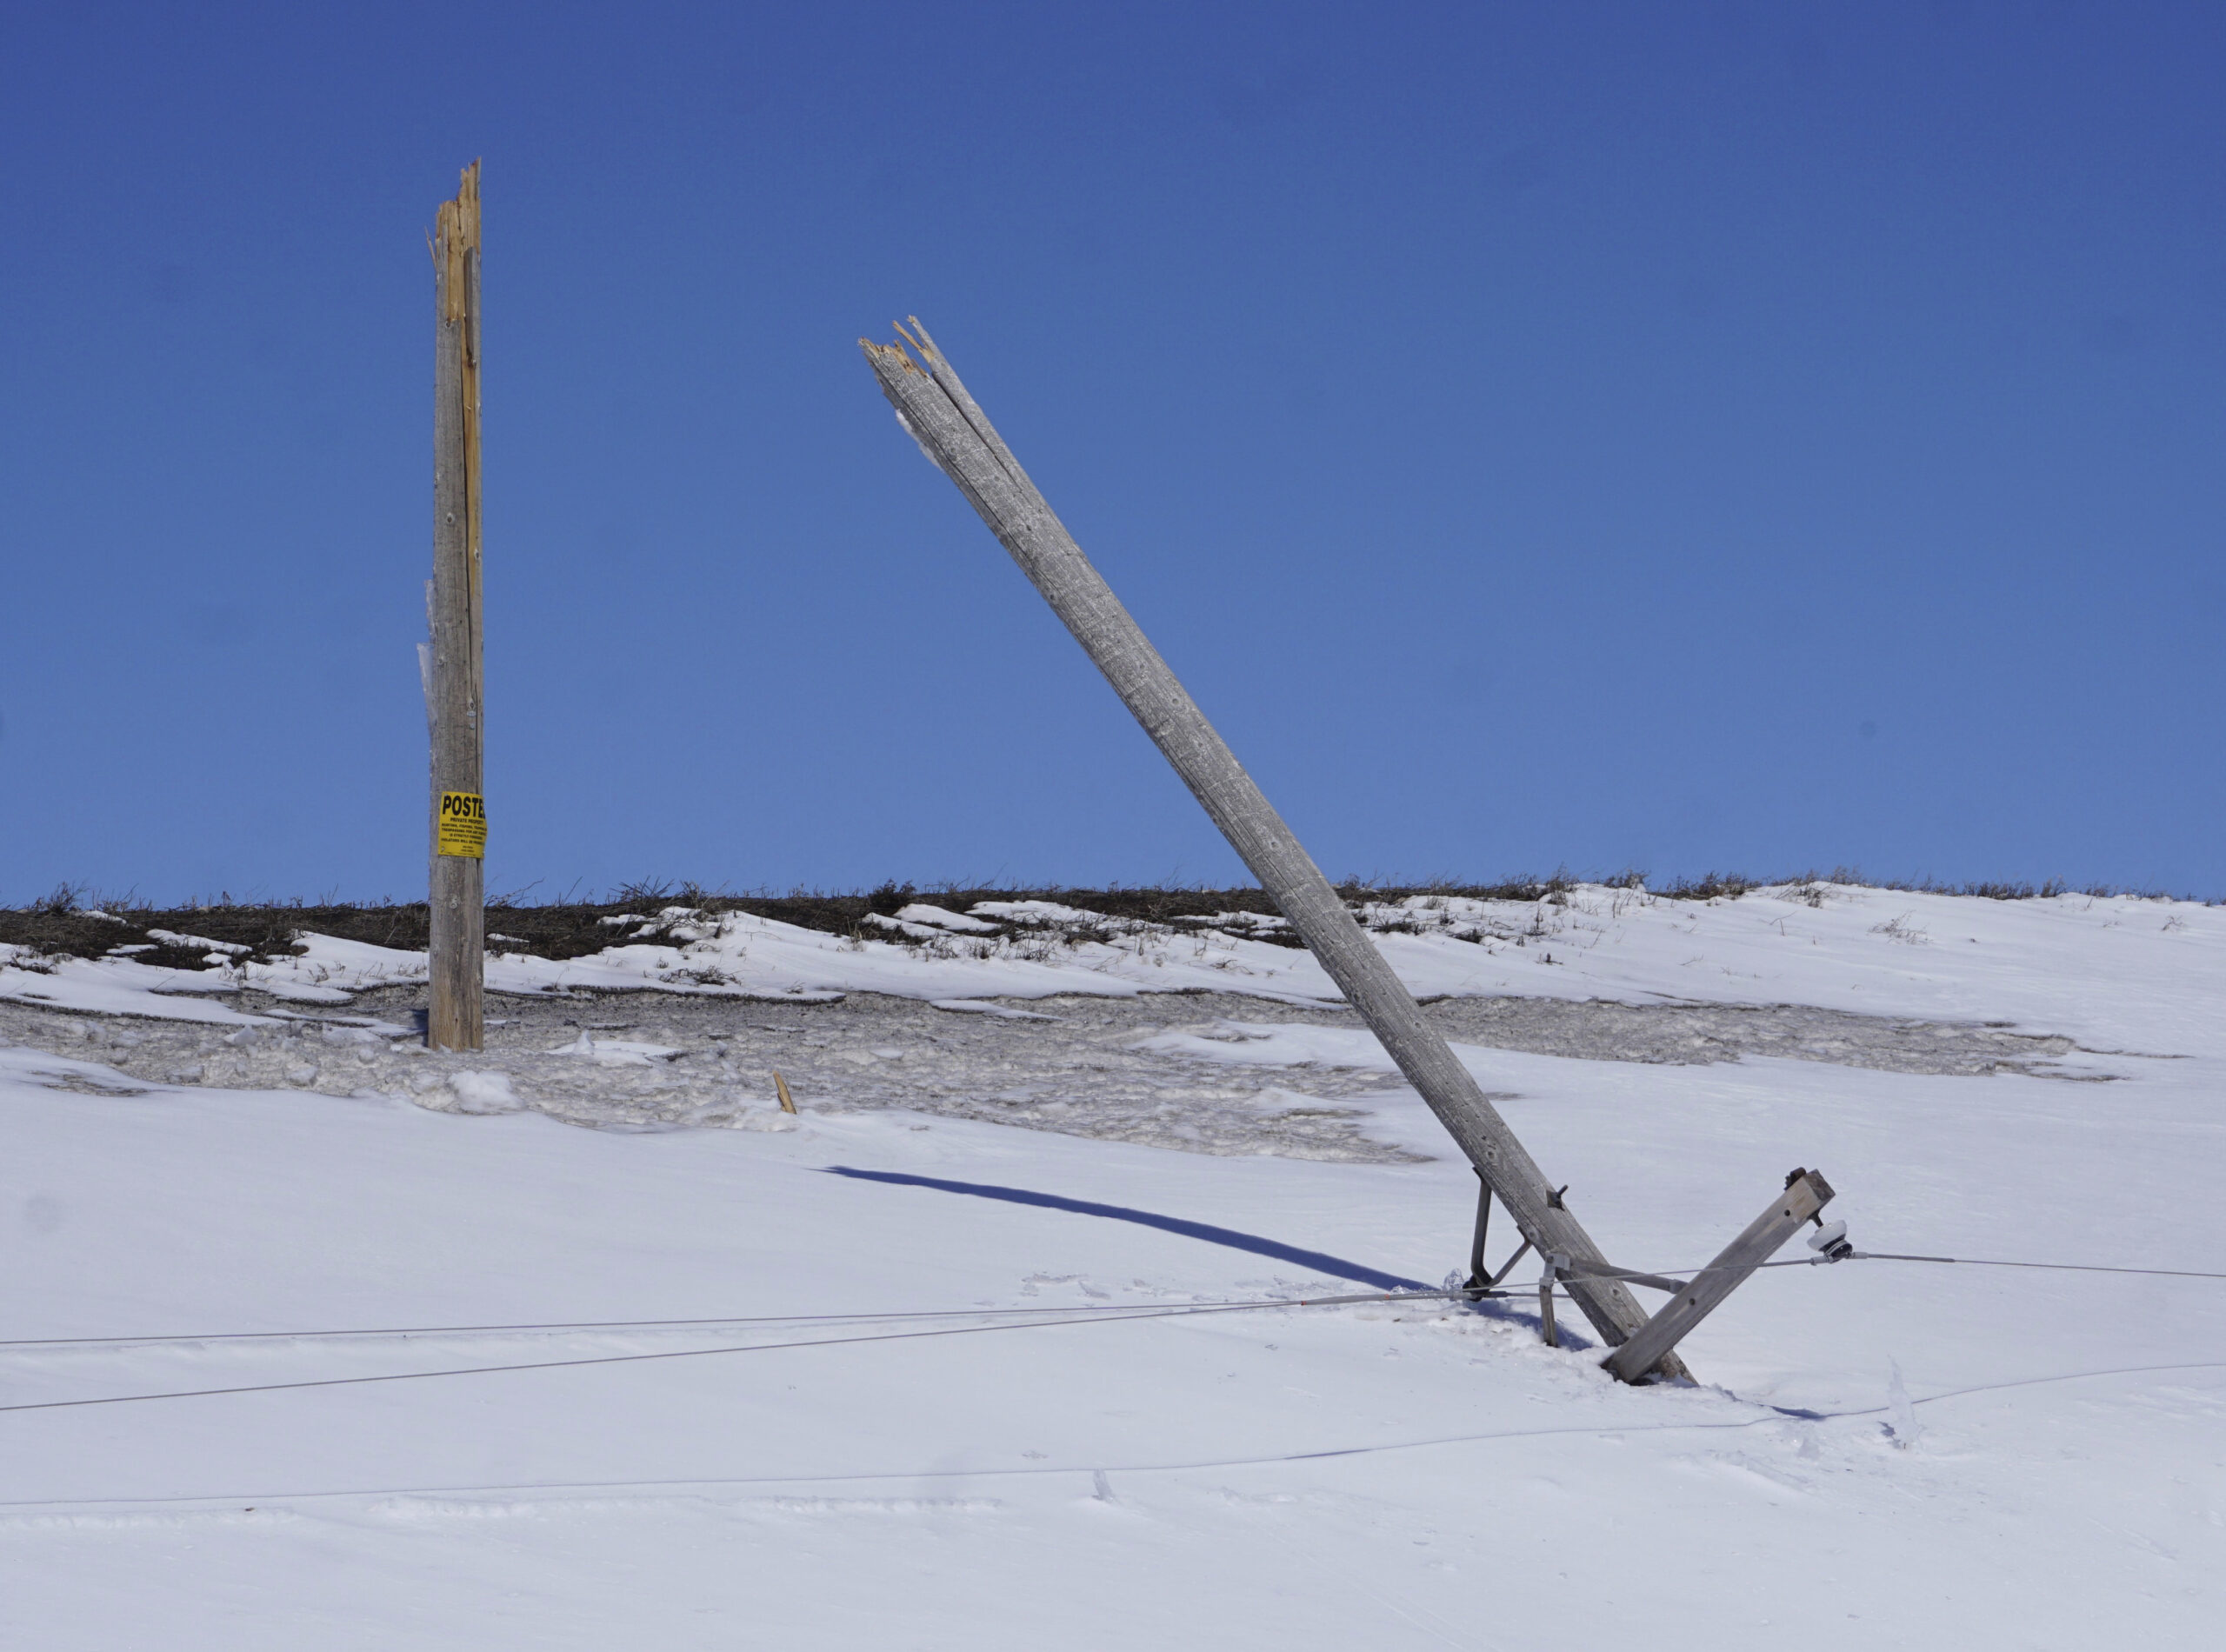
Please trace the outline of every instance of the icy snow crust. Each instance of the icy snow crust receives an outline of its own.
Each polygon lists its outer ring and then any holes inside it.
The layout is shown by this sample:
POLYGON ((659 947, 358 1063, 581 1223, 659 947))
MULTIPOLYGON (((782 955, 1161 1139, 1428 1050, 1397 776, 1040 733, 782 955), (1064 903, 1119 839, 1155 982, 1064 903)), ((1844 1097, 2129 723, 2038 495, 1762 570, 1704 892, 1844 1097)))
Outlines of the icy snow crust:
MULTIPOLYGON (((337 1096, 390 1096, 445 1112, 535 1109, 571 1123, 606 1129, 790 1128, 775 1101, 774 1071, 818 1109, 892 1108, 1195 1151, 1391 1162, 1443 1148, 1426 1126, 1415 1146, 1388 1140, 1373 1115, 1398 1077, 1381 1048, 1347 1009, 1217 995, 1038 999, 1024 1012, 992 1000, 929 1003, 860 993, 809 1006, 657 994, 535 996, 495 999, 483 1052, 427 1051, 417 988, 362 991, 346 1013, 313 1016, 298 1007, 245 994, 246 1025, 67 1016, 0 1004, 0 1032, 43 1048, 85 1055, 142 1083, 304 1089, 337 1096)), ((1427 1010, 1488 1081, 1490 1048, 1597 1060, 1691 1064, 1773 1055, 1905 1072, 1959 1074, 2020 1071, 2089 1076, 2056 1059, 2076 1052, 2069 1039, 1789 1006, 1629 1005, 1504 998, 1439 1001, 1427 1010)))
MULTIPOLYGON (((1251 1062, 1228 1051, 1287 1023, 1353 1024, 1310 954, 1201 925, 1151 926, 1044 902, 982 903, 984 916, 1030 928, 984 939, 985 918, 916 903, 877 923, 898 940, 847 940, 756 917, 664 909, 653 920, 677 945, 621 944, 589 959, 558 963, 513 954, 491 963, 488 1049, 468 1056, 428 1053, 422 1042, 423 956, 310 936, 301 958, 206 972, 150 969, 127 958, 77 962, 1 982, 0 1029, 52 1048, 87 1042, 121 1073, 152 1082, 398 1096, 439 1111, 533 1108, 570 1122, 623 1129, 713 1125, 773 1129, 772 1072, 823 1105, 896 1107, 1163 1147, 1312 1158, 1397 1160, 1416 1150, 1369 1133, 1363 1099, 1395 1075, 1365 1033, 1251 1062), (34 1012, 43 1005, 127 1010, 129 1023, 34 1012), (1005 996, 950 996, 969 987, 1005 996)), ((1589 1059, 1681 1062, 1777 1056, 1900 1071, 1947 1074, 2028 1070, 2081 1076, 2074 1040, 2057 1035, 1790 1004, 1671 1003, 1647 993, 1639 1001, 1463 996, 1439 998, 1430 1011, 1456 1043, 1589 1059)), ((1361 913, 1419 993, 1555 986, 1629 968, 1621 950, 1673 949, 1695 930, 1694 915, 1625 890, 1579 889, 1568 901, 1500 908, 1460 898, 1372 905, 1361 913)), ((1823 894, 1803 889, 1743 904, 1765 949, 1811 927, 1825 927, 1823 894)), ((1859 933, 1891 963, 1925 943, 1896 916, 1859 933)), ((1836 956, 1846 996, 1935 985, 1916 970, 1874 985, 1836 956)), ((1743 978, 1729 969, 1690 983, 1711 992, 1743 978)), ((1858 903, 1833 888, 1833 919, 1858 903)))
MULTIPOLYGON (((2207 1645, 2226 1593, 2226 1282, 1856 1262, 1758 1275, 1685 1344, 1706 1388, 1633 1391, 1604 1377, 1593 1347, 1543 1348, 1530 1298, 1472 1309, 1423 1300, 782 1349, 799 1339, 1003 1322, 752 1322, 752 1316, 1030 1309, 1072 1315, 1436 1280, 1465 1260, 1474 1176, 1303 953, 1235 936, 1118 930, 1078 913, 1013 943, 909 908, 885 943, 733 928, 562 966, 516 963, 483 1055, 414 1054, 412 960, 313 943, 304 960, 190 995, 145 966, 12 960, 0 990, 0 1219, 11 1262, 3 1338, 140 1338, 0 1347, 0 1404, 717 1348, 705 1357, 0 1415, 0 1626, 9 1644, 190 1648, 1449 1646, 2006 1646, 2207 1645), (716 1324, 215 1341, 207 1334, 711 1318, 716 1324), (771 1105, 777 1066, 803 1111, 771 1105)), ((1579 889, 1564 909, 1405 905, 1369 915, 1434 1016, 1611 1257, 1637 1269, 1698 1264, 1748 1221, 1796 1162, 1823 1167, 1858 1246, 1921 1253, 2226 1269, 2220 1201, 2226 911, 2139 900, 1997 903, 1830 888, 1692 905, 1579 889)))

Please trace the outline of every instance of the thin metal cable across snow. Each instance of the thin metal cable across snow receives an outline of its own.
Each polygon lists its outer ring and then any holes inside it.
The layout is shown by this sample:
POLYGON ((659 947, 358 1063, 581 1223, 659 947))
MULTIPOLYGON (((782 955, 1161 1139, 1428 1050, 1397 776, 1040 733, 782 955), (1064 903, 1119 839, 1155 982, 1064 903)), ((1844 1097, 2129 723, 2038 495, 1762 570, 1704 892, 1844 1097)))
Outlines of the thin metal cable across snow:
MULTIPOLYGON (((1227 1300, 1186 1303, 1163 1309, 1120 1303, 1095 1308, 1003 1308, 594 1322, 554 1322, 480 1325, 177 1334, 0 1340, 0 1349, 86 1348, 249 1341, 304 1341, 393 1337, 690 1329, 701 1327, 826 1323, 844 1324, 1068 1314, 1081 1317, 1051 1322, 1083 1322, 1092 1317, 1156 1317, 1189 1312, 1388 1302, 1445 1300, 1470 1296, 1466 1287, 1329 1298, 1227 1300)), ((2169 1277, 2226 1279, 2226 1272, 1942 1256, 1908 1254, 1857 1252, 1842 1260, 1870 1260, 2169 1277)), ((1831 1265, 1825 1257, 1796 1257, 1757 1263, 1758 1269, 1831 1265)), ((1644 1281, 1650 1274, 1638 1270, 1596 1269, 1588 1276, 1644 1281)), ((1714 1270, 1705 1266, 1651 1269, 1651 1276, 1701 1276, 1714 1270)), ((1493 1292, 1495 1299, 1532 1295, 1528 1287, 1493 1292)), ((491 1370, 537 1369, 530 1366, 483 1368, 491 1370)), ((810 1346, 817 1343, 782 1343, 765 1347, 810 1346)), ((690 1352, 747 1351, 741 1349, 706 1349, 690 1352)), ((623 1357, 676 1357, 678 1354, 623 1357)), ((831 1342, 876 1339, 822 1339, 831 1342)))
POLYGON ((1458 1291, 1418 1291, 1394 1295, 1381 1293, 1326 1298, 1271 1299, 1222 1305, 1104 1310, 1063 1318, 1030 1320, 1014 1323, 943 1327, 924 1330, 876 1333, 859 1336, 815 1338, 781 1342, 584 1357, 427 1371, 394 1373, 134 1395, 17 1403, 0 1406, 0 1414, 164 1400, 313 1389, 469 1376, 596 1366, 916 1339, 1053 1327, 1208 1315, 1281 1308, 1299 1308, 1436 1299, 1465 1294, 1458 1291))
MULTIPOLYGON (((0 1340, 0 1349, 130 1346, 240 1341, 295 1341, 428 1336, 493 1335, 821 1323, 859 1323, 1063 1314, 1129 1316, 1159 1311, 1146 1304, 1106 1303, 938 1310, 876 1311, 840 1314, 736 1316, 604 1322, 555 1322, 499 1324, 375 1328, 24 1339, 0 1340)), ((1212 1300, 1167 1305, 1173 1309, 1242 1308, 1317 1304, 1323 1301, 1376 1301, 1378 1296, 1359 1298, 1212 1300)), ((1456 1292, 1419 1288, 1404 1293, 1383 1293, 1380 1300, 1435 1300, 1456 1292)))
MULTIPOLYGON (((1789 1422, 1835 1422, 1885 1414, 1891 1406, 1870 1406, 1806 1416, 1767 1407, 1756 1416, 1621 1424, 1590 1422, 1418 1438, 1240 1457, 1122 1464, 1089 1462, 1058 1464, 913 1469, 811 1475, 721 1476, 680 1479, 361 1488, 210 1495, 35 1500, 0 1502, 0 1511, 87 1509, 276 1503, 340 1498, 477 1495, 524 1492, 677 1492, 737 1486, 794 1486, 943 1479, 1032 1478, 1101 1472, 1127 1475, 1273 1466, 1465 1445, 1564 1436, 1612 1436, 1692 1431, 1736 1431, 1789 1422)), ((2080 1371, 1977 1384, 1912 1399, 1920 1407, 2004 1389, 2124 1376, 2226 1369, 2226 1361, 2203 1361, 2080 1371)))
POLYGON ((1856 1253, 1848 1260, 1881 1260, 2061 1271, 2076 1271, 2142 1276, 2212 1279, 2226 1279, 2226 1272, 2088 1264, 2074 1264, 1880 1253, 1856 1253))
MULTIPOLYGON (((2148 1268, 2099 1264, 2080 1264, 1856 1251, 1840 1258, 1816 1256, 1775 1260, 1748 1265, 1755 1269, 1836 1265, 1836 1261, 1882 1261, 2150 1276, 2226 1280, 2226 1272, 2148 1268)), ((1651 1277, 1670 1278, 1685 1274, 1696 1278, 1711 1272, 1732 1270, 1703 1266, 1671 1268, 1649 1271, 1588 1268, 1583 1276, 1644 1282, 1651 1277)), ((1494 1288, 1489 1294, 1495 1299, 1526 1298, 1533 1293, 1529 1288, 1518 1286, 1509 1289, 1494 1288)), ((1466 1287, 1441 1291, 1414 1291, 1405 1294, 1411 1298, 1469 1296, 1466 1287)), ((1557 1300, 1574 1301, 1566 1292, 1556 1292, 1557 1300)))

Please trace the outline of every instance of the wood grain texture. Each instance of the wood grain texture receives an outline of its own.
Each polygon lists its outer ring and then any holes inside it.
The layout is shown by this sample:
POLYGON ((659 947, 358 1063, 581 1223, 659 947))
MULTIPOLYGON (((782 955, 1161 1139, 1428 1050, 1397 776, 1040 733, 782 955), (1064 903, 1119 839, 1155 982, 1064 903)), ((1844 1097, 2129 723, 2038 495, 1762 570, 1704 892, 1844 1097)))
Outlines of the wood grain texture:
POLYGON ((476 1050, 483 1047, 483 861, 437 852, 438 801, 443 791, 483 793, 483 648, 480 534, 478 290, 480 228, 477 162, 463 170, 458 197, 439 208, 434 245, 437 311, 434 575, 431 596, 431 757, 428 822, 430 841, 428 1044, 437 1048, 476 1050))
POLYGON ((1803 1169, 1790 1179, 1785 1190, 1697 1276, 1606 1362, 1607 1368, 1623 1380, 1633 1382, 1660 1362, 1682 1339, 1831 1199, 1834 1192, 1820 1173, 1803 1169))
MULTIPOLYGON (((901 423, 963 494, 1081 644, 1343 994, 1470 1158, 1526 1238, 1541 1251, 1606 1266, 1605 1258, 1470 1076, 1050 508, 916 317, 901 334, 920 355, 916 363, 903 346, 859 342, 901 423)), ((1622 1344, 1647 1322, 1647 1314, 1620 1280, 1575 1277, 1566 1285, 1597 1332, 1611 1345, 1622 1344)), ((1673 1355, 1662 1363, 1664 1375, 1685 1375, 1673 1355)))

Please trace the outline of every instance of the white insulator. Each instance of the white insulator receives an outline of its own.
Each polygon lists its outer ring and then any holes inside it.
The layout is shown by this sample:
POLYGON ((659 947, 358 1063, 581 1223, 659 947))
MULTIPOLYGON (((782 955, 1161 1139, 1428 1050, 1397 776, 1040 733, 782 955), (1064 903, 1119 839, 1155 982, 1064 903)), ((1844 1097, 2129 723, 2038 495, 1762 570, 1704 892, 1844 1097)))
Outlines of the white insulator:
POLYGON ((1836 1221, 1822 1226, 1806 1240, 1809 1247, 1828 1260, 1837 1261, 1851 1252, 1852 1249, 1846 1238, 1847 1226, 1843 1221, 1836 1221))

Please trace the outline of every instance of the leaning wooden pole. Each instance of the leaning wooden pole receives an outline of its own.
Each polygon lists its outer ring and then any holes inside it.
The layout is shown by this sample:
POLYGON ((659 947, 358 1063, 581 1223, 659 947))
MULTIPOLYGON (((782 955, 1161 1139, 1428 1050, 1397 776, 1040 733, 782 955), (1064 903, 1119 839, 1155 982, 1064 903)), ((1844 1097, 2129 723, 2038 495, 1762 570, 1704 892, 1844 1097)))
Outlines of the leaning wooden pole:
POLYGON ((440 205, 433 243, 437 304, 434 575, 430 604, 431 831, 428 1043, 434 1048, 477 1050, 483 1046, 483 853, 484 844, 479 350, 480 202, 478 163, 463 171, 458 197, 440 205))
MULTIPOLYGON (((1334 981, 1451 1134, 1540 1254, 1607 1267, 1604 1257, 1314 863, 1049 506, 916 317, 904 336, 920 353, 917 363, 902 345, 859 341, 901 423, 964 495, 1082 645, 1334 981)), ((1567 1278, 1566 1287, 1605 1342, 1620 1347, 1646 1322, 1648 1316, 1620 1280, 1567 1278)), ((1652 1368, 1663 1376, 1686 1375, 1673 1352, 1652 1368)))

